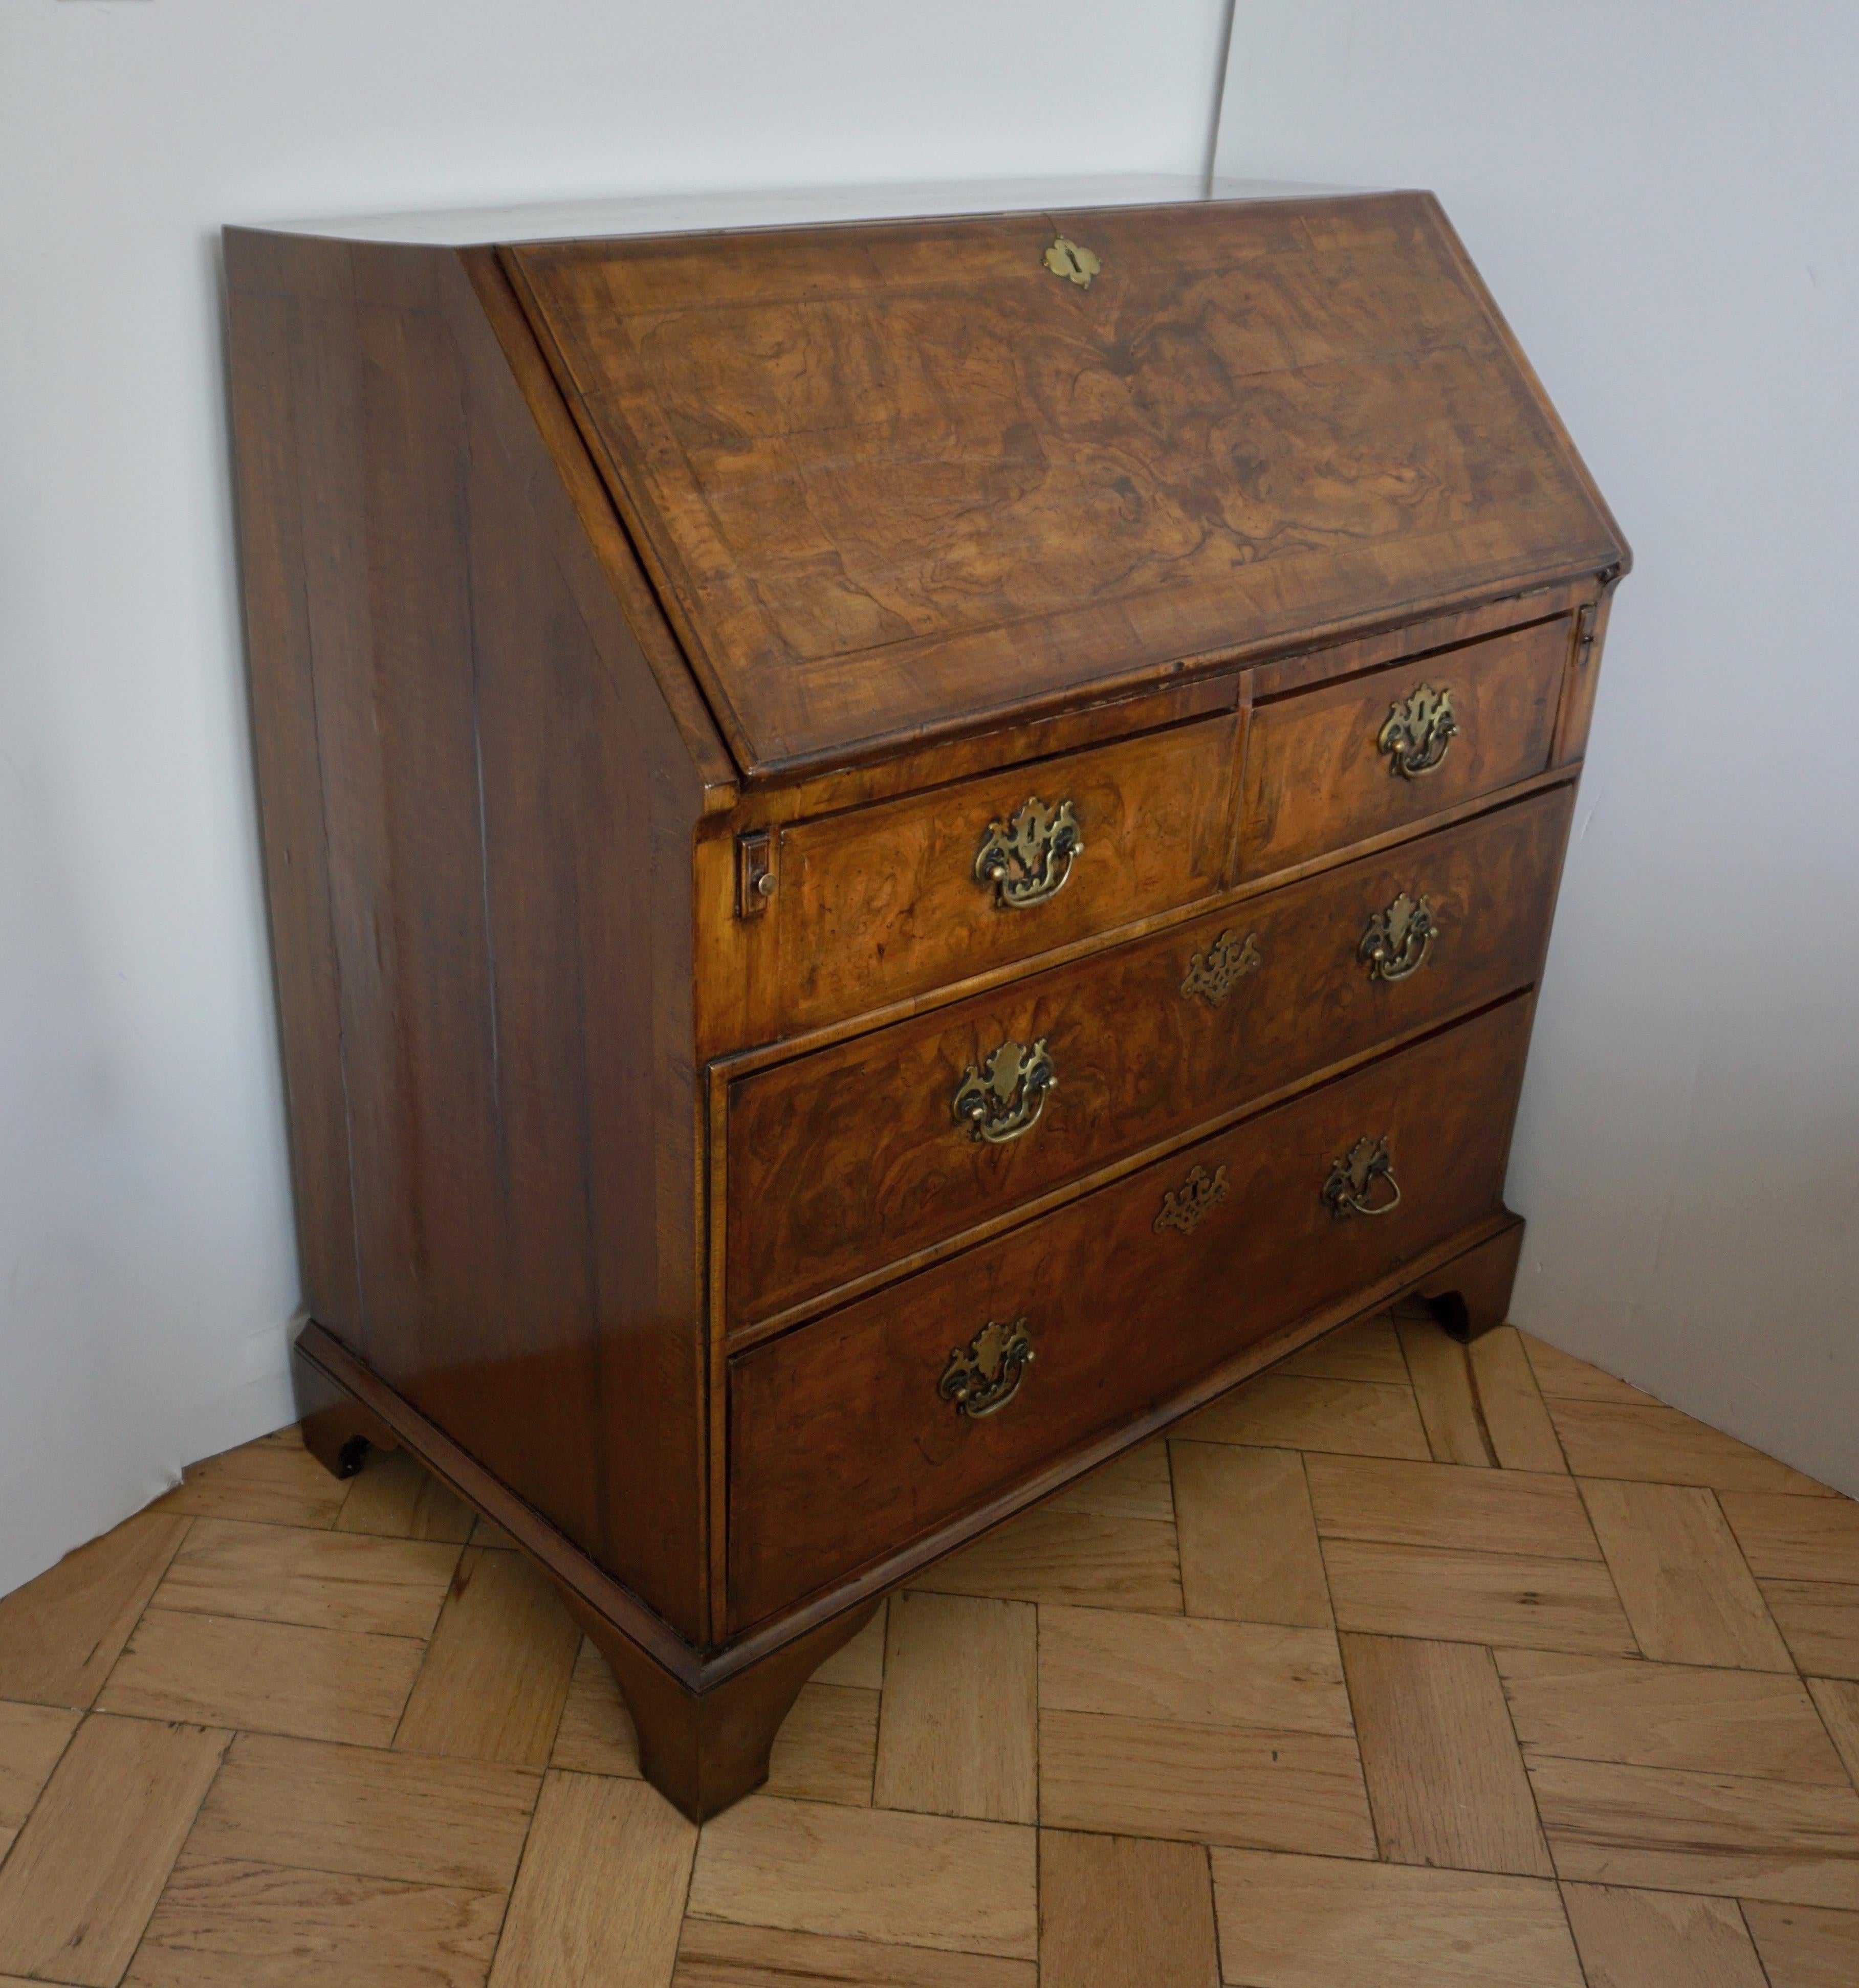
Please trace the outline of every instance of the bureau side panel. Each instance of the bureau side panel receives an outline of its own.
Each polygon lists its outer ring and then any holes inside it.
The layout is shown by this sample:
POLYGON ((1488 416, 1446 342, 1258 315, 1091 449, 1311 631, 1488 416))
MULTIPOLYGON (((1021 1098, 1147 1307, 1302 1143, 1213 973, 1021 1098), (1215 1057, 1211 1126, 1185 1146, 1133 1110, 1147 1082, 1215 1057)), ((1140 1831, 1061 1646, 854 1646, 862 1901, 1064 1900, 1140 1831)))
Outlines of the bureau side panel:
POLYGON ((458 254, 235 232, 227 238, 244 542, 249 566, 253 685, 298 1177, 311 1310, 378 1374, 594 1559, 689 1636, 704 1636, 703 1360, 692 1016, 691 847, 703 788, 674 718, 594 556, 458 254), (321 875, 307 887, 292 874, 301 854, 321 875))

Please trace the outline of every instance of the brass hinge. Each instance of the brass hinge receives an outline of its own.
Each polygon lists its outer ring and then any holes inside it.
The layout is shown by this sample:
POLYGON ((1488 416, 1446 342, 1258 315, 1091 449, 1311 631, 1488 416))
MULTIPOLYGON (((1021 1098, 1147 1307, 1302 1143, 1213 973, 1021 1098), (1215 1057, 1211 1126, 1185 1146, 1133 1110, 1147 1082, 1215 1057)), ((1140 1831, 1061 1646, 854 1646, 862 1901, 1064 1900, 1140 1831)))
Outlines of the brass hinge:
POLYGON ((737 915, 747 918, 764 914, 777 886, 773 866, 773 840, 769 830, 750 830, 739 834, 736 839, 737 868, 737 915))

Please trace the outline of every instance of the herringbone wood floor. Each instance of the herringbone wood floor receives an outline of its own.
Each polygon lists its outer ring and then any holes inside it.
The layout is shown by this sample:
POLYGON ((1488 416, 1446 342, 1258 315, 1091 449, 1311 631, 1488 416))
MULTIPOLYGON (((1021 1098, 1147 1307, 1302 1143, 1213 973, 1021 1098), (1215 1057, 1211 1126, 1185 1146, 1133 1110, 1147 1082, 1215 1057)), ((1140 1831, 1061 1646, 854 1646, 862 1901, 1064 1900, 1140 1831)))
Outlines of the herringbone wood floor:
POLYGON ((323 1475, 287 1432, 196 1467, 181 1487, 0 1607, 0 1980, 180 1988, 772 1988, 862 1983, 911 1988, 1852 1988, 1859 1966, 1859 1508, 1776 1462, 1507 1328, 1465 1353, 1427 1321, 1383 1317, 1337 1334, 1203 1411, 1177 1432, 938 1568, 808 1685, 779 1741, 770 1787, 698 1833, 638 1780, 630 1729, 605 1672, 526 1565, 401 1457, 378 1459, 350 1485, 323 1475))

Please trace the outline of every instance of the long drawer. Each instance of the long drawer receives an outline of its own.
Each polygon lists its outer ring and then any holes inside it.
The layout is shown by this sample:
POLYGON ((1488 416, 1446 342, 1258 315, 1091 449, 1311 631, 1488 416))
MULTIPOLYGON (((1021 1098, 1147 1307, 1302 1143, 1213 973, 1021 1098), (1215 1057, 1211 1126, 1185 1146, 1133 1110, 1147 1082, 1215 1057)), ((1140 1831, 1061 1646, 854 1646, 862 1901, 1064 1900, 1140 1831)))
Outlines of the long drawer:
POLYGON ((1401 1035, 1498 999, 1534 979, 1544 943, 1573 791, 1559 788, 1390 853, 1332 871, 1181 927, 735 1080, 729 1089, 726 1316, 735 1329, 773 1317, 1021 1205, 1093 1170, 1401 1035))
POLYGON ((902 1547, 1090 1439, 1166 1403, 1246 1345, 1383 1276, 1495 1210, 1527 1038, 1530 999, 1522 996, 1253 1118, 945 1263, 740 1355, 730 1363, 728 1554, 730 1628, 743 1628, 902 1547))

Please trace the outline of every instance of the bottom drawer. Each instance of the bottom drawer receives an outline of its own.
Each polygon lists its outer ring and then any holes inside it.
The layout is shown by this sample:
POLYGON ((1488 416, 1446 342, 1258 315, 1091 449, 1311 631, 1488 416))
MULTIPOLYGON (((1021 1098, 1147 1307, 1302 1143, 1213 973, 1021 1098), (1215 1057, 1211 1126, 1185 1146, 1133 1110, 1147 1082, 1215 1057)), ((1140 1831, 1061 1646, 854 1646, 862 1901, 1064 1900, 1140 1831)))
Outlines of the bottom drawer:
POLYGON ((731 1631, 747 1627, 898 1549, 1084 1442, 1165 1403, 1246 1345, 1387 1275, 1495 1209, 1528 1037, 1530 1002, 1522 996, 1165 1158, 1025 1226, 743 1354, 730 1364, 730 1612, 731 1631))

